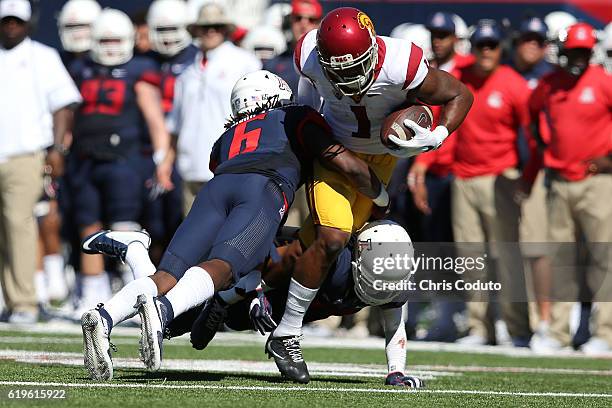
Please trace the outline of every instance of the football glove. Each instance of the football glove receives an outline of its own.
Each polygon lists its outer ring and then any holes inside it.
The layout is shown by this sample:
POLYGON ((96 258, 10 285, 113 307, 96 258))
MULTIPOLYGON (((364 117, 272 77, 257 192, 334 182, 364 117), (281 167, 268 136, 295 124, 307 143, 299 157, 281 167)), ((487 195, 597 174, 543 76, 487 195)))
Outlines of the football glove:
POLYGON ((256 289, 256 296, 252 301, 250 305, 249 312, 250 319, 253 325, 253 327, 263 335, 267 332, 273 331, 277 325, 272 318, 272 307, 265 295, 262 288, 260 287, 256 289))
POLYGON ((432 131, 428 128, 423 128, 413 121, 406 119, 403 124, 407 128, 413 131, 415 135, 409 140, 402 140, 394 135, 389 135, 387 138, 401 149, 392 153, 398 157, 407 158, 414 156, 418 154, 432 150, 437 149, 448 136, 449 133, 445 126, 438 126, 432 131))
POLYGON ((385 381, 385 385, 396 386, 404 386, 412 388, 424 388, 425 384, 422 380, 417 377, 413 376, 407 376, 400 372, 393 372, 388 374, 385 381))

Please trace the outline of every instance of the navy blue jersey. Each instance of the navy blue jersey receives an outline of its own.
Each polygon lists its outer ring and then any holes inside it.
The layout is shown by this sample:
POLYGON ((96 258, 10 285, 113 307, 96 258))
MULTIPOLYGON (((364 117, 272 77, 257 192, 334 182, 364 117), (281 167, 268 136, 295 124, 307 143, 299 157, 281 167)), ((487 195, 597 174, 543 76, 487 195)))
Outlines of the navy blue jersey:
POLYGON ((292 105, 261 113, 238 123, 224 132, 214 145, 211 155, 211 169, 215 175, 233 173, 256 173, 266 175, 278 183, 291 201, 305 174, 318 154, 330 146, 336 144, 332 139, 329 127, 320 114, 308 106, 292 105))
POLYGON ((141 80, 159 86, 159 75, 156 65, 151 59, 144 57, 135 57, 126 63, 111 67, 104 66, 87 59, 74 61, 69 70, 82 95, 83 101, 75 115, 73 151, 77 154, 102 159, 112 160, 121 157, 125 157, 137 151, 140 147, 140 135, 144 126, 144 120, 137 103, 135 85, 141 80))
POLYGON ((188 67, 193 63, 198 52, 198 48, 191 44, 189 46, 182 50, 177 54, 171 57, 166 57, 160 54, 155 54, 155 59, 158 65, 161 74, 160 87, 162 99, 162 105, 164 114, 168 114, 172 109, 174 97, 174 88, 177 77, 188 67))

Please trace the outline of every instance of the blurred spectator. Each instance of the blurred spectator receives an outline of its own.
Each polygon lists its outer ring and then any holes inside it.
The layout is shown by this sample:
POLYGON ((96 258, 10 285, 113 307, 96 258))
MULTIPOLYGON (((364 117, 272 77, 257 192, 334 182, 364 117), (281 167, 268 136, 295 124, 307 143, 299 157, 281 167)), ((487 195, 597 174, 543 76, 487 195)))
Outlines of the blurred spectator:
POLYGON ((279 29, 269 26, 261 26, 252 29, 248 32, 241 45, 244 48, 254 53, 263 63, 283 53, 287 50, 287 43, 283 34, 279 29))
MULTIPOLYGON (((75 61, 70 70, 81 91, 84 102, 76 114, 73 132, 73 142, 68 160, 66 183, 73 206, 73 215, 82 239, 105 227, 117 230, 138 230, 142 203, 142 179, 139 169, 143 128, 147 129, 155 152, 169 151, 170 137, 165 128, 160 101, 159 84, 159 74, 153 61, 148 58, 134 55, 134 28, 126 13, 112 9, 104 9, 94 24, 92 32, 93 43, 90 59, 75 61)), ((109 282, 102 255, 83 255, 81 257, 80 277, 77 289, 74 317, 79 318, 83 310, 91 309, 99 302, 111 296, 109 282)), ((172 185, 170 179, 171 167, 165 162, 158 164, 156 170, 157 183, 169 190, 172 185)))
MULTIPOLYGON (((187 28, 189 21, 188 11, 186 3, 181 0, 156 0, 151 4, 147 17, 150 41, 152 49, 151 57, 155 60, 161 73, 160 86, 163 112, 167 116, 172 111, 176 78, 195 62, 198 49, 192 42, 192 38, 187 28)), ((155 172, 156 164, 162 162, 169 152, 159 151, 155 156, 148 139, 144 137, 143 164, 143 171, 145 194, 143 205, 143 225, 152 236, 151 256, 155 263, 159 261, 166 245, 170 240, 182 219, 183 211, 183 199, 182 180, 177 169, 173 168, 172 177, 172 183, 175 188, 170 191, 164 191, 160 189, 155 179, 155 172)))
MULTIPOLYGON (((518 129, 527 123, 527 104, 528 90, 526 81, 509 67, 500 65, 502 33, 498 25, 492 20, 479 21, 471 38, 476 60, 474 64, 460 69, 458 77, 474 93, 474 103, 466 119, 456 133, 457 140, 453 165, 455 177, 452 183, 452 221, 455 240, 459 243, 460 256, 465 256, 466 248, 460 244, 474 242, 517 242, 520 208, 513 199, 518 172, 518 156, 516 146, 518 129)), ((473 293, 473 297, 467 306, 470 329, 469 335, 459 341, 468 344, 482 344, 495 341, 495 330, 488 316, 492 315, 485 293, 473 293)), ((501 314, 517 344, 526 345, 530 335, 528 325, 526 304, 501 302, 501 314)), ((498 278, 504 288, 508 289, 514 286, 513 282, 522 277, 522 271, 510 271, 502 250, 498 247, 501 259, 498 263, 498 278)), ((476 279, 487 280, 486 269, 480 272, 473 270, 466 274, 466 279, 472 280, 476 279)))
POLYGON ((100 5, 94 0, 69 0, 62 8, 58 18, 58 23, 59 35, 64 53, 61 53, 65 66, 69 66, 72 61, 85 55, 91 48, 91 28, 101 11, 100 5))
POLYGON ((140 10, 135 13, 130 17, 135 30, 135 43, 134 41, 135 53, 138 55, 146 54, 151 51, 151 45, 149 35, 149 28, 147 22, 147 12, 148 12, 145 8, 144 10, 140 10))
POLYGON ((194 63, 179 76, 175 85, 175 96, 173 109, 166 120, 171 133, 178 137, 176 150, 178 167, 184 182, 184 214, 188 212, 196 195, 205 182, 214 177, 209 168, 209 159, 211 150, 214 143, 224 130, 224 124, 231 115, 230 98, 231 90, 236 80, 246 73, 261 69, 261 64, 254 55, 234 45, 226 39, 231 21, 219 5, 210 2, 201 8, 198 19, 189 29, 200 44, 200 51, 194 63))
POLYGON ((265 11, 271 0, 187 0, 188 9, 191 18, 190 23, 196 21, 202 6, 208 3, 215 3, 221 6, 226 14, 232 13, 232 23, 240 29, 245 31, 245 32, 260 25, 265 11))
POLYGON ((403 23, 393 29, 390 34, 390 37, 403 39, 412 42, 417 45, 422 49, 426 59, 431 60, 433 57, 430 32, 421 24, 407 23, 403 23))
POLYGON ((282 32, 288 44, 291 43, 293 36, 291 29, 290 15, 292 10, 291 4, 287 3, 276 3, 267 8, 262 21, 264 25, 275 27, 282 32))
POLYGON ((603 65, 608 72, 612 74, 612 23, 609 23, 606 27, 604 31, 604 36, 603 40, 601 44, 603 55, 603 65))
POLYGON ((461 68, 473 63, 474 59, 472 55, 465 55, 461 54, 456 51, 458 42, 457 31, 453 14, 444 12, 438 12, 430 16, 426 24, 426 28, 430 31, 431 39, 431 47, 433 55, 432 65, 447 72, 451 72, 456 68, 461 68))
POLYGON ((297 93, 297 88, 299 77, 294 67, 293 56, 296 43, 299 38, 306 33, 318 27, 323 14, 322 7, 317 0, 293 0, 291 4, 291 12, 290 16, 292 37, 289 46, 285 52, 264 64, 264 69, 268 70, 278 75, 286 81, 290 86, 295 95, 297 93))
POLYGON ((44 157, 44 150, 48 148, 46 160, 53 178, 60 176, 63 171, 64 136, 69 128, 73 106, 81 101, 78 91, 66 71, 56 51, 29 38, 31 7, 27 0, 0 0, 0 98, 0 192, 1 196, 0 249, 0 271, 3 293, 8 311, 6 318, 13 323, 36 323, 38 313, 34 279, 37 256, 31 256, 33 248, 37 248, 37 230, 33 215, 35 203, 41 195, 44 157))
MULTIPOLYGON (((293 0, 291 3, 291 10, 290 19, 292 38, 286 51, 274 58, 264 62, 264 69, 268 70, 278 75, 288 83, 295 95, 297 95, 298 88, 299 76, 294 65, 294 50, 298 39, 306 33, 318 27, 323 13, 322 7, 318 0, 293 0)), ((304 187, 297 190, 292 204, 287 216, 286 225, 297 226, 301 226, 303 221, 309 214, 304 187)))
MULTIPOLYGON (((569 28, 560 49, 559 59, 560 67, 543 78, 531 98, 529 103, 533 131, 539 130, 540 112, 545 111, 551 137, 544 153, 544 164, 550 173, 550 186, 547 199, 548 221, 548 239, 553 242, 574 242, 578 230, 582 233, 587 243, 591 262, 588 268, 586 281, 593 294, 594 307, 593 336, 581 349, 588 354, 597 354, 612 350, 612 278, 610 274, 609 244, 612 240, 612 207, 609 202, 612 192, 612 77, 600 66, 589 64, 596 41, 594 28, 585 23, 577 23, 569 28)), ((576 278, 566 266, 577 262, 568 261, 555 270, 555 282, 565 289, 561 294, 555 293, 558 301, 552 303, 550 335, 539 339, 534 348, 553 352, 570 343, 569 316, 573 302, 577 297, 576 278)))
MULTIPOLYGON (((550 286, 552 275, 550 260, 547 256, 544 244, 547 240, 546 205, 546 190, 544 184, 544 171, 540 171, 528 198, 523 201, 520 228, 520 241, 528 244, 521 245, 521 251, 530 268, 537 307, 537 315, 533 315, 534 328, 537 335, 542 335, 547 332, 550 320, 550 286)), ((547 41, 548 26, 538 17, 532 17, 524 20, 519 27, 514 43, 512 66, 527 82, 530 90, 535 89, 540 79, 552 70, 553 66, 544 59, 547 41)), ((530 149, 528 143, 536 143, 527 137, 522 130, 519 134, 519 147, 522 165, 527 162, 530 149)))
POLYGON ((548 29, 547 35, 548 43, 546 53, 546 60, 553 64, 557 64, 558 60, 560 36, 564 35, 566 29, 577 21, 575 17, 569 13, 564 11, 552 11, 544 17, 544 21, 548 29))

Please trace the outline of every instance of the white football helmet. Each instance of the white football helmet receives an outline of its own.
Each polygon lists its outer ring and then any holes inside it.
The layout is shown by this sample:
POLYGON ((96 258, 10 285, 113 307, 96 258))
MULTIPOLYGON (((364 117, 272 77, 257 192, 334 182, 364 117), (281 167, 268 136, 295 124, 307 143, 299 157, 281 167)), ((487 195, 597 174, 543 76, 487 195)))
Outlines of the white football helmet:
POLYGON ((564 41, 567 28, 577 22, 577 19, 572 15, 564 11, 555 11, 548 14, 544 17, 544 21, 548 28, 547 37, 549 43, 548 43, 546 51, 546 60, 551 63, 556 64, 558 63, 559 55, 559 46, 560 42, 564 41))
POLYGON ((231 106, 233 117, 236 118, 247 113, 252 110, 270 104, 270 107, 277 107, 289 104, 293 102, 293 95, 290 87, 282 78, 266 70, 260 70, 246 74, 237 81, 232 90, 231 95, 231 106))
POLYGON ((149 27, 149 35, 152 49, 165 56, 173 56, 177 54, 185 48, 191 43, 192 39, 187 29, 189 18, 187 4, 181 0, 155 0, 150 7, 147 16, 147 23, 149 27))
POLYGON ((422 48, 426 59, 430 60, 433 58, 433 54, 431 44, 431 35, 429 30, 427 30, 423 24, 404 23, 395 27, 391 32, 390 37, 402 39, 410 41, 422 48))
POLYGON ((287 44, 284 35, 279 29, 271 26, 262 26, 250 29, 241 44, 242 47, 255 53, 258 58, 262 60, 267 60, 273 58, 287 50, 287 44))
POLYGON ((104 9, 94 24, 92 30, 92 43, 91 56, 94 61, 102 65, 109 66, 119 65, 127 62, 132 58, 133 54, 135 32, 131 21, 127 15, 121 11, 113 9, 104 9))
POLYGON ((461 54, 466 55, 470 54, 471 50, 470 33, 467 25, 463 19, 457 14, 453 14, 452 18, 455 25, 455 33, 458 40, 455 47, 455 51, 461 54))
POLYGON ((101 8, 99 4, 94 0, 69 0, 62 8, 58 18, 58 22, 59 36, 64 50, 70 52, 76 53, 90 51, 92 42, 91 35, 92 25, 100 14, 101 8))
POLYGON ((352 267, 355 292, 359 299, 371 306, 381 305, 392 301, 400 295, 397 290, 385 289, 385 284, 392 284, 408 280, 413 272, 412 260, 414 256, 414 248, 410 237, 404 228, 391 220, 382 220, 369 223, 358 232, 354 249, 352 267), (383 261, 394 260, 398 257, 402 260, 399 264, 395 263, 391 266, 383 261))

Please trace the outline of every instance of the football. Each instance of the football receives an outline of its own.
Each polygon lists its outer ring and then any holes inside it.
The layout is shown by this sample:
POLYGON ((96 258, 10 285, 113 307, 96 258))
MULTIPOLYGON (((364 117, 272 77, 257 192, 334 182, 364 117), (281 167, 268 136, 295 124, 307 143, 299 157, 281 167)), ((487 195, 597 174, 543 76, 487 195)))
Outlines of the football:
POLYGON ((380 136, 382 144, 391 149, 397 149, 396 145, 388 140, 388 135, 394 135, 402 140, 409 140, 414 136, 414 132, 410 129, 405 127, 403 123, 406 119, 411 120, 420 126, 426 128, 430 127, 433 122, 433 112, 428 106, 422 105, 414 105, 407 108, 400 109, 388 115, 381 126, 380 136))

